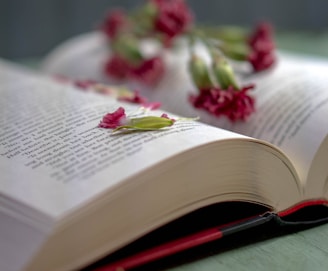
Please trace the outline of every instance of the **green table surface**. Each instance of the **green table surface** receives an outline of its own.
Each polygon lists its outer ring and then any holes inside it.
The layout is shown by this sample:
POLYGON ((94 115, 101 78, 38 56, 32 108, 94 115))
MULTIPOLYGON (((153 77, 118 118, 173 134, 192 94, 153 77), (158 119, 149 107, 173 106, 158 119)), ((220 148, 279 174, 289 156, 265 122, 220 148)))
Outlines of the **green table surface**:
MULTIPOLYGON (((318 226, 301 230, 297 229, 290 230, 265 228, 256 229, 229 237, 198 248, 160 261, 137 270, 198 271, 205 270, 314 270, 328 270, 328 224, 318 226)), ((328 33, 282 32, 276 35, 278 48, 295 52, 315 55, 323 57, 328 57, 328 33)), ((37 68, 37 62, 35 58, 26 59, 22 62, 29 66, 37 68)))
POLYGON ((260 229, 241 234, 237 234, 224 240, 217 241, 210 245, 205 246, 191 252, 180 255, 181 259, 177 256, 173 259, 163 260, 164 269, 158 264, 149 266, 147 270, 193 271, 208 270, 328 270, 328 224, 305 230, 288 232, 283 235, 279 235, 269 234, 270 229, 260 229))

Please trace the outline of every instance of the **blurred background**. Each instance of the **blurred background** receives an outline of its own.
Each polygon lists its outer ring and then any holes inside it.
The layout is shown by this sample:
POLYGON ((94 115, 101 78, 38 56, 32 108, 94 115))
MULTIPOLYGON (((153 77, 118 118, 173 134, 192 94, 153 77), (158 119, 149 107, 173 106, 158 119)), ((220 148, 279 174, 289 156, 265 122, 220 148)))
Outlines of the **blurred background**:
MULTIPOLYGON (((114 7, 120 7, 129 10, 144 2, 140 0, 49 0, 0 0, 0 57, 13 60, 35 57, 42 57, 60 43, 75 35, 95 30, 108 10, 114 7)), ((277 34, 278 47, 305 52, 314 52, 320 55, 328 55, 328 1, 324 0, 229 0, 189 0, 188 2, 194 12, 197 23, 207 24, 229 24, 247 26, 251 26, 259 20, 269 20, 275 27, 277 34)))

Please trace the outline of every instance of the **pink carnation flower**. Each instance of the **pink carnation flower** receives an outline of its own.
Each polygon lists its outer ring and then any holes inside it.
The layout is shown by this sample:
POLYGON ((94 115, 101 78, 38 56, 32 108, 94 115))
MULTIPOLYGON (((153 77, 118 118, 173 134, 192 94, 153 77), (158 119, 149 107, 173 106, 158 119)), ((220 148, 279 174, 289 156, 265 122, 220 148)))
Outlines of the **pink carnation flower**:
POLYGON ((269 68, 275 63, 276 59, 275 55, 272 53, 263 53, 254 51, 250 53, 248 57, 248 60, 251 64, 255 72, 256 71, 257 72, 265 70, 269 68))
POLYGON ((110 12, 108 14, 103 23, 101 27, 101 30, 111 39, 115 39, 115 38, 119 32, 127 26, 128 22, 127 18, 125 14, 122 10, 117 9, 110 12))
POLYGON ((150 86, 155 86, 161 79, 164 74, 165 70, 165 65, 162 58, 158 56, 143 60, 140 64, 134 65, 124 58, 117 55, 112 55, 109 59, 104 66, 104 71, 106 75, 116 80, 132 79, 137 81, 145 85, 150 86))
POLYGON ((119 101, 123 101, 131 103, 139 104, 148 109, 153 110, 160 108, 161 104, 160 102, 148 102, 147 98, 141 95, 140 95, 139 91, 134 91, 132 96, 122 96, 118 98, 119 101))
POLYGON ((142 106, 150 110, 155 110, 160 108, 161 107, 161 103, 159 102, 147 102, 143 104, 142 105, 142 106))
POLYGON ((227 90, 223 90, 217 87, 201 89, 199 95, 191 95, 189 98, 191 103, 197 108, 203 109, 207 111, 215 116, 219 117, 223 115, 227 117, 234 122, 240 120, 245 121, 255 110, 255 101, 253 97, 248 95, 248 91, 254 87, 253 85, 242 88, 241 90, 235 90, 231 85, 227 90))
POLYGON ((129 119, 126 116, 124 108, 120 107, 115 112, 106 114, 101 121, 97 127, 114 129, 114 133, 115 132, 123 130, 142 131, 149 131, 156 130, 171 126, 174 124, 175 120, 169 118, 165 113, 161 117, 151 116, 147 116, 129 119))
POLYGON ((98 83, 94 80, 76 80, 73 82, 74 86, 75 86, 83 90, 87 90, 94 86, 94 85, 98 83))
POLYGON ((165 118, 173 121, 173 123, 177 120, 173 118, 171 118, 165 113, 164 112, 161 116, 161 118, 165 118))
POLYGON ((105 64, 104 67, 105 74, 112 78, 117 80, 121 80, 126 79, 129 73, 130 67, 130 65, 128 61, 121 57, 117 55, 114 55, 110 57, 105 64))
POLYGON ((124 108, 120 107, 113 113, 108 113, 104 116, 102 120, 99 124, 98 127, 105 128, 114 129, 127 123, 128 121, 127 117, 126 116, 124 108))
MULTIPOLYGON (((273 41, 273 37, 272 39, 273 33, 273 29, 272 25, 266 22, 262 22, 257 25, 254 31, 250 37, 249 38, 248 42, 252 47, 256 48, 256 43, 260 41, 265 41, 265 40, 269 41, 273 41)), ((272 47, 269 47, 269 49, 272 49, 272 47)))
POLYGON ((250 62, 252 66, 255 71, 261 71, 266 69, 270 67, 275 63, 276 59, 274 52, 275 48, 275 44, 274 43, 272 26, 267 23, 260 23, 256 28, 253 34, 249 38, 248 43, 251 48, 251 52, 248 57, 248 61, 250 62))
POLYGON ((140 95, 139 91, 134 91, 132 96, 122 96, 118 97, 119 102, 120 101, 123 101, 131 103, 139 104, 143 104, 147 102, 147 99, 141 95, 140 95))
POLYGON ((130 74, 131 78, 136 80, 145 85, 150 86, 154 86, 160 81, 164 74, 165 70, 165 65, 162 58, 158 56, 148 59, 144 60, 143 62, 135 67, 131 67, 130 70, 130 74))
POLYGON ((191 24, 193 20, 192 14, 190 10, 184 1, 185 0, 155 0, 151 1, 157 6, 157 15, 154 22, 154 30, 163 34, 164 36, 164 41, 165 45, 170 46, 173 39, 174 38, 179 35, 186 31, 191 24))

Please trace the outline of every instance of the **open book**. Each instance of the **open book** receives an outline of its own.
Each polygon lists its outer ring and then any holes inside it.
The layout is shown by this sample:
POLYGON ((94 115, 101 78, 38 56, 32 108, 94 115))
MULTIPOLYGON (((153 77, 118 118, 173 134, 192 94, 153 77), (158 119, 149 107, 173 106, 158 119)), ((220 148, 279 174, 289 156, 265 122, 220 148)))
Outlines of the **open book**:
MULTIPOLYGON (((103 115, 123 105, 131 115, 139 109, 134 106, 119 103, 110 97, 80 91, 69 85, 58 83, 50 77, 33 73, 4 61, 0 61, 0 106, 1 118, 0 149, 0 164, 2 175, 0 182, 0 270, 68 270, 81 268, 119 249, 159 227, 200 208, 218 203, 237 202, 251 203, 264 207, 263 212, 251 214, 247 212, 236 221, 224 221, 224 225, 169 243, 133 258, 127 263, 131 265, 162 255, 221 237, 228 233, 265 222, 273 216, 282 221, 307 206, 328 204, 328 170, 326 163, 328 156, 328 92, 326 87, 328 64, 311 61, 303 61, 302 68, 297 60, 287 58, 269 77, 258 75, 258 112, 248 123, 225 127, 236 132, 221 129, 194 121, 178 121, 171 127, 155 131, 115 134, 97 127, 103 115)), ((204 121, 216 123, 212 119, 204 117, 204 121)), ((155 111, 150 114, 159 115, 163 112, 155 111)))

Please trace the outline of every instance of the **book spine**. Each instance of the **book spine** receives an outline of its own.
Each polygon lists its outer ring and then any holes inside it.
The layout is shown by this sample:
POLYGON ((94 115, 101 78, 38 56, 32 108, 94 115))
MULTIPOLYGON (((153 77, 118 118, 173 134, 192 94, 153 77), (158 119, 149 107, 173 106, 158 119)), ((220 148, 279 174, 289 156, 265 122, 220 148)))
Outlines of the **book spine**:
POLYGON ((111 271, 126 270, 137 267, 142 265, 177 253, 203 244, 217 240, 223 237, 261 225, 275 218, 276 214, 269 212, 264 214, 223 225, 207 229, 158 246, 136 254, 113 263, 107 264, 94 270, 97 271, 111 271))
POLYGON ((309 200, 301 202, 295 205, 290 208, 278 213, 275 217, 276 222, 277 222, 281 225, 285 226, 292 225, 313 225, 328 222, 328 200, 324 199, 312 199, 314 200, 309 200))

